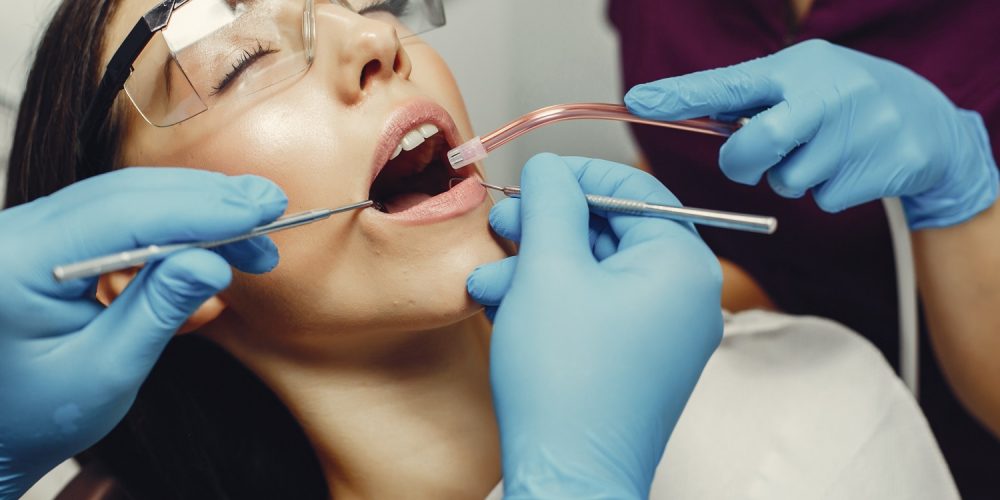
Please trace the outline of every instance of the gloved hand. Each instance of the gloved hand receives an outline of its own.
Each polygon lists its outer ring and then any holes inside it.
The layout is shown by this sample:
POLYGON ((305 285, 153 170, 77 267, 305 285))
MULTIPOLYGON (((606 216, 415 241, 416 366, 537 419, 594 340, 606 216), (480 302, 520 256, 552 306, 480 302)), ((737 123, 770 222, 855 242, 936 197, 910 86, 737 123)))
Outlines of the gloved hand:
POLYGON ((782 196, 796 198, 811 189, 819 207, 832 213, 882 197, 900 197, 911 229, 951 226, 963 222, 993 204, 998 192, 997 169, 982 119, 976 112, 959 109, 930 82, 898 64, 814 39, 763 58, 725 68, 706 71, 636 86, 624 97, 628 107, 635 115, 660 120, 674 120, 709 115, 729 119, 767 107, 725 143, 718 158, 723 172, 734 181, 755 185, 766 171, 771 187, 782 196))
POLYGON ((652 176, 632 168, 601 160, 538 155, 528 162, 522 173, 522 198, 502 200, 491 212, 490 223, 501 236, 521 242, 519 256, 478 268, 468 278, 469 295, 486 306, 497 306, 491 345, 491 378, 501 437, 506 498, 646 498, 665 444, 703 368, 722 336, 720 264, 691 227, 667 220, 615 214, 590 215, 583 192, 680 205, 674 196, 652 176))
POLYGON ((232 276, 228 261, 245 271, 259 273, 273 268, 277 262, 276 246, 265 237, 230 245, 216 253, 208 250, 187 250, 146 266, 111 307, 105 308, 94 299, 96 279, 57 283, 50 274, 53 266, 146 245, 234 236, 279 217, 288 203, 282 191, 269 181, 253 176, 234 177, 188 169, 126 169, 85 180, 42 199, 0 212, 0 384, 0 498, 16 498, 51 468, 101 439, 124 417, 141 385, 172 335, 204 301, 227 286, 232 276))

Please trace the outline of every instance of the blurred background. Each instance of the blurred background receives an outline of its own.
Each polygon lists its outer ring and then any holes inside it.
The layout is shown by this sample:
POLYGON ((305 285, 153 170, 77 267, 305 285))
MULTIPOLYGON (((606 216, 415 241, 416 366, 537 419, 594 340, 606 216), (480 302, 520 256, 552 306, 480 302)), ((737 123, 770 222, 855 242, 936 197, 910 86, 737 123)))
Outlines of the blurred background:
MULTIPOLYGON (((426 35, 425 39, 439 50, 450 64, 464 94, 476 133, 487 133, 514 118, 539 107, 566 102, 620 102, 623 91, 620 84, 617 41, 605 18, 605 0, 579 0, 558 2, 530 0, 445 0, 448 25, 426 35)), ((492 154, 486 163, 488 177, 497 182, 516 183, 521 165, 535 153, 544 152, 600 157, 632 164, 636 157, 635 149, 624 124, 612 122, 559 123, 527 135, 492 154)), ((0 53, 0 166, 6 167, 16 109, 38 37, 59 0, 7 1, 7 7, 0 19, 0 41, 6 49, 0 53)))

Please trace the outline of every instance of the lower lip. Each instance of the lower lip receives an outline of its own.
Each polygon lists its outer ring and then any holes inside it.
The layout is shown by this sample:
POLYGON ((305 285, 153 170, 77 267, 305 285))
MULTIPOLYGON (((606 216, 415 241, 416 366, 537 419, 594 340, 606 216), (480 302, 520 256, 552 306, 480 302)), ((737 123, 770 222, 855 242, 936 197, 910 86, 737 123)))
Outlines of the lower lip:
POLYGON ((447 191, 430 198, 414 206, 402 211, 393 213, 385 213, 379 212, 378 214, 394 221, 412 224, 425 224, 438 222, 458 217, 471 211, 482 204, 487 198, 486 190, 474 175, 459 183, 447 191))

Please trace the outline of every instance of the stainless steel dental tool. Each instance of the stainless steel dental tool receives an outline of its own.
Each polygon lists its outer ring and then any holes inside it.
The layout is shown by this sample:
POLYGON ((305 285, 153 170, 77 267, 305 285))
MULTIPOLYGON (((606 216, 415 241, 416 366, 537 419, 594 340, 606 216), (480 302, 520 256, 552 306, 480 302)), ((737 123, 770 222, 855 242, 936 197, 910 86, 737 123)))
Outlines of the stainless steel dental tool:
MULTIPOLYGON (((774 217, 754 215, 688 207, 679 207, 627 199, 587 194, 586 199, 591 208, 617 213, 663 218, 714 227, 766 234, 773 234, 777 228, 777 221, 774 217)), ((518 186, 501 186, 480 182, 484 187, 502 192, 509 197, 520 197, 521 191, 518 186)))
POLYGON ((57 283, 75 279, 92 277, 119 270, 135 267, 146 262, 160 260, 171 254, 184 250, 195 248, 212 248, 249 239, 263 235, 309 224, 325 219, 335 214, 366 208, 373 205, 373 201, 368 200, 330 209, 316 209, 302 212, 283 217, 263 226, 259 226, 246 233, 228 239, 161 245, 153 245, 138 249, 111 254, 79 262, 54 267, 52 273, 57 283))

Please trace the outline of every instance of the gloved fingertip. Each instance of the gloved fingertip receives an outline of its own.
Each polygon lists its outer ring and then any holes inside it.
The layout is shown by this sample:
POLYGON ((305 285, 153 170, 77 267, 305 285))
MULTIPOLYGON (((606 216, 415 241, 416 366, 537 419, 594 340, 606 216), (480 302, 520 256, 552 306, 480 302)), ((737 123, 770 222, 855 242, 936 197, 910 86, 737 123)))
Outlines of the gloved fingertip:
MULTIPOLYGON (((540 193, 546 193, 541 197, 550 196, 555 196, 559 198, 566 194, 566 187, 571 186, 579 187, 578 182, 566 162, 561 156, 551 153, 540 153, 535 155, 526 162, 521 172, 522 204, 525 199, 524 195, 527 190, 536 191, 540 193)), ((527 205, 522 205, 523 210, 527 205)))
POLYGON ((248 271, 257 274, 268 273, 278 266, 280 257, 278 248, 271 238, 267 236, 263 236, 250 240, 258 251, 258 256, 255 262, 256 265, 253 271, 248 271))
POLYGON ((489 224, 495 229, 508 227, 519 218, 520 204, 520 200, 516 198, 507 198, 502 200, 492 207, 489 213, 489 224))
POLYGON ((252 239, 234 243, 219 248, 215 250, 234 267, 245 273, 260 274, 269 272, 275 268, 279 261, 279 252, 277 247, 268 236, 259 236, 252 239))
POLYGON ((262 219, 273 219, 281 215, 287 209, 288 199, 284 192, 273 182, 263 177, 251 175, 242 175, 234 178, 234 182, 238 184, 249 199, 254 201, 261 210, 262 219))
POLYGON ((730 139, 720 148, 718 161, 720 169, 726 177, 734 182, 750 186, 755 186, 759 184, 762 174, 748 168, 741 163, 742 158, 738 155, 734 154, 730 139))
POLYGON ((482 266, 479 266, 472 271, 467 278, 466 283, 467 292, 472 298, 478 302, 485 290, 483 281, 480 277, 482 266))
POLYGON ((803 197, 805 193, 804 191, 794 189, 787 186, 778 181, 775 180, 774 176, 768 175, 768 182, 773 191, 784 198, 795 199, 803 197))
POLYGON ((498 234, 503 235, 507 228, 507 222, 505 218, 501 215, 496 214, 492 209, 488 217, 488 222, 491 228, 498 234))
POLYGON ((688 98, 690 93, 688 87, 691 82, 685 77, 673 77, 649 83, 638 85, 629 90, 624 99, 625 106, 631 113, 637 116, 658 120, 676 120, 690 117, 690 113, 694 112, 702 115, 714 112, 713 110, 698 110, 700 100, 688 98))
POLYGON ((556 154, 549 152, 544 152, 533 155, 525 164, 525 169, 540 168, 544 168, 553 162, 562 162, 562 157, 556 154))
POLYGON ((824 196, 820 193, 815 193, 814 199, 818 207, 825 212, 833 214, 843 211, 846 207, 845 203, 843 201, 832 196, 824 196))
POLYGON ((491 292, 493 280, 491 276, 493 274, 489 268, 490 264, 477 267, 467 278, 466 285, 469 296, 477 302, 484 305, 495 305, 491 292))
POLYGON ((788 189, 781 187, 772 187, 772 188, 776 193, 785 198, 792 199, 797 199, 802 198, 805 194, 804 192, 788 189))
POLYGON ((720 167, 725 176, 732 181, 741 184, 749 186, 757 186, 760 182, 762 176, 752 173, 748 173, 738 168, 727 167, 720 163, 720 167))
POLYGON ((466 283, 468 294, 476 301, 487 306, 498 305, 510 288, 518 256, 512 256, 499 261, 481 265, 472 271, 467 278, 466 283))
POLYGON ((656 105, 660 103, 665 92, 665 82, 662 81, 654 84, 642 84, 632 87, 625 95, 624 100, 626 105, 629 109, 648 110, 656 105))
POLYGON ((489 223, 494 232, 501 237, 514 242, 520 242, 521 238, 521 229, 519 213, 519 207, 512 205, 510 210, 495 213, 491 213, 489 223))

